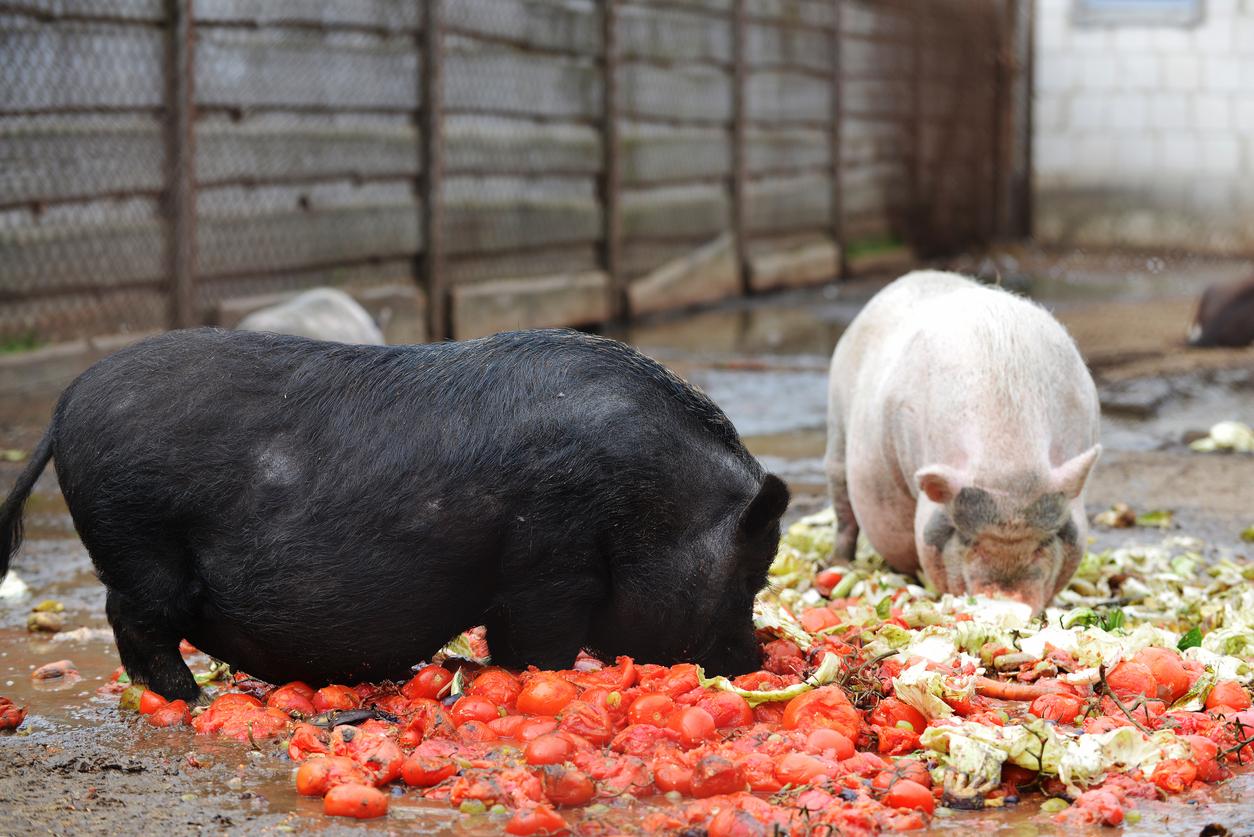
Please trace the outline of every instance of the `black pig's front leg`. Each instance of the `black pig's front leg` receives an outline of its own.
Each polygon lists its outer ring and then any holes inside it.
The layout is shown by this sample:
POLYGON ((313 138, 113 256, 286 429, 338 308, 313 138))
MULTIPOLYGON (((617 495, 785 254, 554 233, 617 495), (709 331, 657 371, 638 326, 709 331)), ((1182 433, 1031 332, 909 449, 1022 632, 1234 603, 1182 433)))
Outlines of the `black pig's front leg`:
POLYGON ((589 631, 594 609, 604 603, 604 586, 591 579, 572 578, 549 580, 503 591, 486 615, 487 639, 493 663, 508 668, 524 668, 531 664, 543 669, 565 669, 571 667, 578 653, 589 644, 589 631))

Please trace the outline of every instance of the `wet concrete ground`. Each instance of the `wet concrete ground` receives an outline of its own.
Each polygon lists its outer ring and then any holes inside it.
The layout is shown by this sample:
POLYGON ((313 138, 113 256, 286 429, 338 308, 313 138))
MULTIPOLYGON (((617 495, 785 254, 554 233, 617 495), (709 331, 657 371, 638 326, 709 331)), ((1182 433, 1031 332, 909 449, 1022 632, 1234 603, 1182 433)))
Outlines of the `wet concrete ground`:
MULTIPOLYGON (((116 711, 116 697, 95 697, 94 691, 118 663, 104 617, 104 594, 74 533, 49 468, 28 508, 28 541, 14 564, 32 592, 24 601, 0 601, 0 693, 30 708, 30 716, 18 735, 0 735, 0 834, 209 831, 231 833, 374 830, 460 833, 466 827, 454 812, 395 800, 389 819, 364 826, 325 820, 318 802, 298 798, 291 787, 291 766, 269 744, 251 747, 154 729, 116 711), (24 627, 31 604, 46 597, 64 602, 67 629, 95 629, 86 638, 31 636, 24 627), (33 666, 61 658, 73 659, 84 678, 76 683, 39 688, 29 680, 33 666)), ((1186 350, 1182 342, 1196 295, 1207 282, 1248 271, 1251 265, 1232 262, 1174 262, 1128 257, 1059 257, 1023 250, 958 264, 967 271, 996 276, 1047 304, 1075 335, 1098 380, 1104 407, 1104 454, 1089 493, 1091 513, 1123 500, 1139 510, 1173 509, 1180 532, 1202 537, 1215 550, 1247 551, 1238 534, 1254 522, 1254 456, 1202 455, 1187 450, 1186 436, 1225 418, 1254 423, 1254 352, 1186 350)), ((731 416, 755 454, 789 481, 796 498, 790 517, 814 510, 826 503, 823 468, 826 362, 843 328, 882 282, 869 280, 745 302, 638 326, 624 336, 704 388, 731 416)), ((1147 807, 1142 821, 1124 830, 1139 834, 1196 834, 1209 821, 1240 830, 1254 821, 1254 773, 1245 773, 1204 797, 1147 807)), ((63 380, 36 382, 0 402, 0 449, 30 450, 63 380)), ((1056 833, 1031 804, 1013 810, 937 820, 937 829, 955 833, 979 830, 1016 835, 1056 833)), ((1158 532, 1097 530, 1098 546, 1157 540, 1158 532)), ((7 492, 21 465, 0 462, 0 483, 7 492)), ((481 819, 471 831, 496 831, 501 824, 481 819)))

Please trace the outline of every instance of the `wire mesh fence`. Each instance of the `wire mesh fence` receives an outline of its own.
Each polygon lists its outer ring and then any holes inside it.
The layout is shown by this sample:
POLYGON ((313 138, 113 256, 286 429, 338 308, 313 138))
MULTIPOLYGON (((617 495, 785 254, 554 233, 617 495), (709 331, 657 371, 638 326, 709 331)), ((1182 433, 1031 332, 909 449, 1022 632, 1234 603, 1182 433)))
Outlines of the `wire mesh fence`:
POLYGON ((512 326, 587 324, 744 293, 834 278, 849 255, 877 242, 901 241, 928 252, 967 246, 1014 230, 1014 205, 1026 136, 1022 57, 1029 18, 1028 0, 362 0, 29 0, 0 3, 0 338, 6 345, 219 322, 256 301, 315 285, 409 292, 431 338, 474 335, 512 326))

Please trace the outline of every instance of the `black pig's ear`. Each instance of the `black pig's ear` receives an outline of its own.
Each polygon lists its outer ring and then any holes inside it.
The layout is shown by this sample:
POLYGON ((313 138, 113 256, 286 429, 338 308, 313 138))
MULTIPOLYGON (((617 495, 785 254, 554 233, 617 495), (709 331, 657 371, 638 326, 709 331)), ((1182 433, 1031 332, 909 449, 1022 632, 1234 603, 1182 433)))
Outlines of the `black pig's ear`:
POLYGON ((757 494, 742 514, 738 524, 738 532, 742 538, 749 539, 755 538, 777 523, 786 510, 790 500, 790 493, 785 483, 774 474, 767 474, 757 494))

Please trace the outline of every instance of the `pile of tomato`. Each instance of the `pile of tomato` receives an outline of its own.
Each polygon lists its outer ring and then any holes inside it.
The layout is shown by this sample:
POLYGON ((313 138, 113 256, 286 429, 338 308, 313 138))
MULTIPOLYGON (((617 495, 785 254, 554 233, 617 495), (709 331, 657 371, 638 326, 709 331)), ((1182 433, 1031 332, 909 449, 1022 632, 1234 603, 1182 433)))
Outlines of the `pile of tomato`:
MULTIPOLYGON (((322 798, 326 814, 365 818, 387 814, 390 784, 471 814, 502 813, 510 834, 608 833, 612 827, 586 812, 591 803, 651 798, 657 803, 640 806, 640 826, 652 831, 703 827, 711 836, 809 832, 827 825, 836 833, 865 834, 925 827, 937 806, 959 804, 932 782, 936 755, 919 747, 928 718, 893 694, 892 679, 915 660, 866 658, 858 640, 863 628, 840 627, 841 602, 800 615, 814 642, 806 653, 788 639, 763 639, 763 669, 731 681, 749 693, 778 690, 801 683, 827 652, 839 655, 844 669, 837 681, 780 701, 751 701, 737 692, 702 687, 695 665, 658 666, 620 658, 612 666, 581 656, 572 670, 515 672, 463 662, 424 666, 406 683, 312 686, 297 681, 276 688, 242 676, 194 719, 186 704, 133 687, 122 698, 158 726, 189 724, 198 732, 255 741, 285 736, 299 794, 322 798)), ((1034 715, 1076 732, 1099 732, 1131 724, 1149 731, 1168 727, 1187 739, 1194 757, 1160 762, 1150 775, 1118 774, 1071 800, 1060 782, 1011 765, 1003 768, 1002 785, 978 800, 986 806, 1024 799, 1025 786, 1072 802, 1057 818, 1076 823, 1118 824, 1136 799, 1183 791, 1227 776, 1225 762, 1254 756, 1254 718, 1249 692, 1235 682, 1220 682, 1210 693, 1204 712, 1171 711, 1167 707, 1190 689, 1202 670, 1169 649, 1146 649, 1109 671, 1097 687, 1074 688, 1026 666, 1008 681, 982 679, 974 697, 948 704, 960 719, 1001 726, 1034 715)), ((1066 654, 1051 652, 1051 665, 1066 668, 1066 654)))

